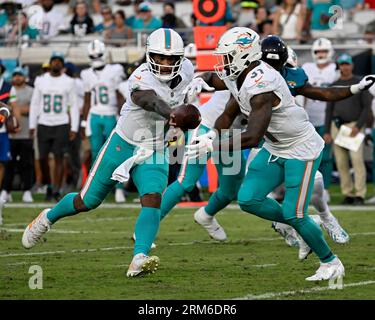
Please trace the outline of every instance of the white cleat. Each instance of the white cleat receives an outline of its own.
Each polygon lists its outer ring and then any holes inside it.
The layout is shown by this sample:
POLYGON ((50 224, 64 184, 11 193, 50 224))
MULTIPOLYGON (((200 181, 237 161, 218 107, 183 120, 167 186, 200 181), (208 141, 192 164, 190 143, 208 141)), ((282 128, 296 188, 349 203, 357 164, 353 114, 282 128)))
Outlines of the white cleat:
POLYGON ((332 238, 333 241, 339 244, 344 244, 349 242, 350 238, 348 234, 340 225, 337 219, 330 213, 328 217, 329 218, 321 218, 323 228, 327 231, 328 235, 332 238))
POLYGON ((1 200, 0 201, 0 225, 4 224, 3 223, 3 219, 2 214, 3 208, 5 203, 1 200))
POLYGON ((299 248, 298 257, 300 261, 307 259, 307 258, 312 252, 311 248, 310 248, 304 240, 299 236, 298 235, 299 239, 299 248))
POLYGON ((23 194, 22 201, 25 203, 30 203, 34 202, 31 192, 28 190, 29 191, 25 191, 23 194))
POLYGON ((52 224, 47 218, 47 214, 50 209, 44 209, 26 228, 23 234, 22 238, 22 242, 23 246, 27 249, 31 248, 36 245, 43 235, 50 230, 52 224))
POLYGON ((205 212, 204 207, 202 207, 196 211, 194 215, 194 218, 195 222, 199 224, 205 228, 213 239, 219 241, 225 241, 227 238, 226 234, 224 230, 219 224, 215 218, 209 215, 205 212))
POLYGON ((125 195, 124 194, 124 190, 119 188, 117 188, 115 192, 115 202, 118 203, 125 203, 126 201, 125 195))
POLYGON ((127 273, 127 277, 132 277, 153 273, 158 269, 159 263, 159 258, 156 256, 150 256, 152 257, 147 256, 142 253, 141 253, 134 256, 132 261, 128 269, 127 273))
POLYGON ((365 201, 366 204, 375 205, 375 196, 365 201))
MULTIPOLYGON (((136 239, 135 232, 134 234, 133 232, 132 239, 135 243, 136 239)), ((155 249, 156 248, 156 244, 154 243, 151 244, 151 249, 155 249)))
POLYGON ((292 246, 297 247, 299 246, 299 240, 297 236, 297 234, 294 228, 286 224, 278 222, 272 222, 272 228, 282 236, 285 240, 288 246, 292 246))
POLYGON ((320 263, 320 266, 314 275, 306 278, 305 280, 310 281, 318 281, 336 279, 340 278, 342 279, 345 275, 345 269, 341 261, 340 261, 337 256, 335 259, 328 263, 320 263))
POLYGON ((11 194, 4 190, 2 190, 0 194, 0 201, 2 201, 6 203, 7 202, 11 202, 13 201, 12 196, 11 194))

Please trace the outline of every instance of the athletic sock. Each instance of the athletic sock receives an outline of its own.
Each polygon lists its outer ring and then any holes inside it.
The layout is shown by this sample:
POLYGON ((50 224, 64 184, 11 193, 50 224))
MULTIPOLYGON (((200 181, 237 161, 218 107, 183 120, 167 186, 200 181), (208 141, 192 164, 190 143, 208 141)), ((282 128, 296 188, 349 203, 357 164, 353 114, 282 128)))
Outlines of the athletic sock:
POLYGON ((153 243, 158 231, 160 222, 160 209, 151 207, 142 207, 141 211, 135 225, 135 237, 136 239, 134 249, 134 255, 141 253, 147 255, 151 248, 152 243, 153 243))
POLYGON ((226 197, 225 197, 220 189, 218 189, 209 199, 207 206, 205 207, 205 211, 208 215, 213 216, 218 212, 226 207, 231 201, 226 197))
POLYGON ((173 208, 176 204, 180 202, 181 199, 185 192, 185 190, 181 184, 177 181, 175 181, 175 182, 168 186, 162 197, 161 207, 160 209, 161 213, 160 214, 160 219, 162 220, 173 208))
POLYGON ((75 196, 79 193, 69 193, 62 198, 52 209, 48 211, 47 216, 48 220, 52 223, 54 223, 60 219, 64 217, 74 215, 78 213, 74 207, 74 200, 75 196))

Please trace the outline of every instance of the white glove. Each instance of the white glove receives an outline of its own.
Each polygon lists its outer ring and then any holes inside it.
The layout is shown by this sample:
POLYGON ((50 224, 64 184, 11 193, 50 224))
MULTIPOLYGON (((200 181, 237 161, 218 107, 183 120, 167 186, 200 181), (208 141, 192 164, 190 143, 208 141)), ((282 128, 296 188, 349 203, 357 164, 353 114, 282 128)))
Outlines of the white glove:
POLYGON ((213 142, 217 135, 218 134, 214 131, 212 130, 208 132, 207 133, 197 137, 193 138, 189 145, 186 146, 186 150, 185 155, 186 155, 188 159, 193 159, 198 158, 207 154, 208 153, 213 151, 213 142))
POLYGON ((192 103, 196 97, 203 89, 207 91, 211 91, 215 90, 215 88, 210 86, 201 78, 198 77, 193 79, 191 83, 182 91, 183 95, 186 95, 187 99, 186 103, 192 103))
POLYGON ((368 90, 375 82, 375 75, 366 75, 358 84, 352 85, 350 86, 350 90, 353 95, 358 93, 364 90, 368 90))

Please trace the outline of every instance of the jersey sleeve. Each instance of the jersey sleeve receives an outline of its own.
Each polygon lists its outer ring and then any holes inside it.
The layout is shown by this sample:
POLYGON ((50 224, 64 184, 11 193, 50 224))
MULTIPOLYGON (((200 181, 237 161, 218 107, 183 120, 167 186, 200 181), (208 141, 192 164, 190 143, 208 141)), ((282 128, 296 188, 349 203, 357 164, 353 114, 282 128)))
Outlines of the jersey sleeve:
POLYGON ((86 69, 81 71, 81 75, 80 76, 83 82, 83 88, 85 93, 91 91, 91 87, 88 75, 88 70, 86 69))
POLYGON ((247 101, 249 101, 253 96, 267 92, 276 91, 278 82, 277 75, 277 71, 273 69, 271 70, 266 66, 262 65, 255 68, 250 72, 245 81, 246 81, 245 85, 247 101))
POLYGON ((17 100, 17 94, 16 90, 14 86, 12 86, 10 91, 10 95, 9 102, 12 103, 16 102, 17 100))
POLYGON ((151 79, 152 76, 147 69, 138 68, 133 72, 129 78, 128 85, 128 86, 130 93, 137 91, 154 90, 154 82, 152 78, 151 79))
POLYGON ((285 68, 283 75, 284 78, 292 95, 295 96, 297 95, 297 89, 305 86, 308 81, 308 77, 304 69, 297 67, 299 68, 285 68))

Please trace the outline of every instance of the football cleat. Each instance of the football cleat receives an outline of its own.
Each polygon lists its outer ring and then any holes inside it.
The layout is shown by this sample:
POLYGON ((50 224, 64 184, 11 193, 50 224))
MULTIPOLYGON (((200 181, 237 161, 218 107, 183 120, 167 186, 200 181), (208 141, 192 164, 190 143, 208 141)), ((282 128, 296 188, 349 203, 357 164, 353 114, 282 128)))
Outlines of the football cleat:
MULTIPOLYGON (((134 234, 133 232, 132 239, 135 243, 136 239, 135 232, 134 234)), ((151 244, 151 249, 155 249, 156 248, 156 244, 154 243, 151 244)))
POLYGON ((128 269, 127 273, 127 277, 132 277, 153 273, 158 269, 159 263, 159 258, 156 256, 150 256, 152 257, 147 256, 142 253, 139 253, 133 257, 133 259, 128 269))
POLYGON ((26 191, 23 193, 22 200, 24 203, 30 203, 34 202, 31 192, 32 191, 27 190, 29 191, 26 191))
POLYGON ((293 246, 298 247, 299 245, 299 239, 297 238, 297 234, 295 230, 290 226, 289 225, 277 222, 272 222, 272 228, 282 236, 285 240, 288 246, 293 246))
POLYGON ((337 256, 335 259, 330 262, 326 263, 320 263, 320 266, 314 275, 306 278, 305 280, 310 281, 318 281, 335 279, 342 278, 345 276, 345 269, 342 263, 337 256))
POLYGON ((332 238, 333 241, 339 244, 344 244, 349 242, 350 238, 348 234, 340 225, 337 219, 330 213, 328 217, 329 218, 322 217, 321 219, 323 228, 327 231, 328 235, 332 238))
POLYGON ((22 242, 23 246, 27 249, 31 248, 40 240, 43 235, 44 234, 50 230, 52 224, 47 218, 47 214, 50 209, 44 209, 26 228, 23 234, 22 238, 22 242))
POLYGON ((312 252, 311 248, 310 248, 304 240, 299 236, 298 235, 299 241, 299 248, 298 257, 301 261, 307 258, 312 252))
POLYGON ((209 234, 212 239, 219 241, 225 241, 227 238, 226 234, 224 230, 219 224, 215 218, 209 215, 205 212, 204 207, 202 207, 196 211, 194 215, 194 218, 195 222, 199 224, 205 228, 209 234))

